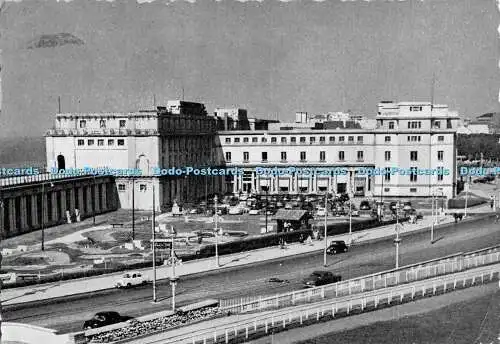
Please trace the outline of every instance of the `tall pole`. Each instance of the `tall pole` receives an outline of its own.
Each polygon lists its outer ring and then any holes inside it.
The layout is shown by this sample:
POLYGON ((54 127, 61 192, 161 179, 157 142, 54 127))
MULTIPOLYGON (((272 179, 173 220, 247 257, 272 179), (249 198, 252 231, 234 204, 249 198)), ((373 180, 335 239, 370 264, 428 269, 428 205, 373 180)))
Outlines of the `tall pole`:
POLYGON ((214 200, 215 213, 214 218, 215 230, 214 228, 215 240, 215 251, 216 267, 220 267, 219 263, 218 244, 218 199, 217 195, 215 195, 214 200))
POLYGON ((324 226, 324 267, 327 267, 327 250, 328 246, 327 241, 327 222, 328 204, 327 200, 328 196, 328 194, 329 193, 325 192, 325 207, 324 226))
POLYGON ((399 228, 399 213, 398 215, 399 209, 399 205, 400 207, 399 200, 396 206, 396 221, 397 219, 396 226, 396 239, 394 240, 396 247, 396 269, 400 268, 399 267, 399 246, 400 242, 399 233, 400 229, 399 228))
POLYGON ((44 251, 44 239, 45 241, 44 234, 44 212, 45 204, 44 200, 45 196, 45 191, 44 187, 45 183, 42 183, 42 189, 41 198, 42 196, 41 205, 41 250, 44 251))
POLYGON ((175 296, 176 288, 176 284, 177 280, 175 270, 175 266, 177 262, 175 255, 174 246, 174 237, 172 237, 171 261, 172 267, 171 279, 172 295, 172 310, 174 313, 176 309, 175 296))
POLYGON ((157 302, 156 291, 156 251, 155 230, 155 193, 154 180, 153 182, 152 189, 153 198, 152 221, 152 233, 153 255, 153 302, 155 303, 157 302))
POLYGON ((431 226, 431 243, 435 242, 434 241, 434 195, 432 195, 431 202, 432 203, 431 207, 432 211, 431 226))
POLYGON ((135 240, 135 180, 133 176, 132 179, 132 240, 135 240))
POLYGON ((93 215, 93 226, 97 225, 96 224, 96 215, 95 202, 98 195, 98 193, 96 187, 96 182, 95 173, 93 176, 93 182, 94 196, 92 201, 93 215))
MULTIPOLYGON (((350 196, 349 201, 349 245, 353 244, 352 243, 352 199, 350 196)), ((351 195, 353 196, 353 194, 351 191, 351 195)))
MULTIPOLYGON (((467 208, 468 196, 469 186, 469 182, 467 181, 465 185, 466 192, 465 201, 464 218, 468 217, 467 216, 467 208)), ((468 180, 471 178, 466 178, 466 180, 468 180)))
POLYGON ((268 190, 269 186, 267 186, 266 191, 266 198, 265 215, 265 231, 267 234, 268 224, 268 204, 269 200, 268 199, 268 190))

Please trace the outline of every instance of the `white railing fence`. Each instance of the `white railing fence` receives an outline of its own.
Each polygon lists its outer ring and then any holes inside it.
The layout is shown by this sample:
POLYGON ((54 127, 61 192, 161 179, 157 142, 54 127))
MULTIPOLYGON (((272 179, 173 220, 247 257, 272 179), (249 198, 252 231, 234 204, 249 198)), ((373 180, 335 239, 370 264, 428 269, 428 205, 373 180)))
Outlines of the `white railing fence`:
POLYGON ((220 307, 224 310, 233 313, 239 313, 289 307, 302 303, 313 302, 325 298, 340 297, 389 287, 462 271, 476 267, 500 262, 500 245, 468 253, 461 253, 399 268, 353 279, 322 286, 264 297, 256 296, 226 300, 220 300, 220 307))
POLYGON ((208 327, 204 329, 166 339, 148 341, 146 337, 143 344, 171 344, 176 343, 181 344, 188 343, 192 344, 239 343, 291 327, 304 325, 321 320, 336 318, 339 314, 348 315, 354 311, 358 312, 375 309, 382 305, 390 305, 394 303, 403 303, 432 293, 433 295, 454 290, 458 287, 464 288, 481 283, 490 282, 499 277, 500 269, 500 263, 495 265, 483 266, 469 270, 386 288, 378 290, 374 290, 304 305, 296 306, 291 308, 272 311, 239 321, 217 327, 208 327))

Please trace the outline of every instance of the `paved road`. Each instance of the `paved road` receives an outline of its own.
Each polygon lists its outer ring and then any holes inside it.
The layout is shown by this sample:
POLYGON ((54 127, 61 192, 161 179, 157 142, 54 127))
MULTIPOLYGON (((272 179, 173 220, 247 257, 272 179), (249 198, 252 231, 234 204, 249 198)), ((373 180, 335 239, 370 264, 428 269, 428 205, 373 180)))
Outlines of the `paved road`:
MULTIPOLYGON (((269 295, 301 288, 301 280, 314 270, 323 269, 322 252, 311 255, 286 259, 281 262, 269 262, 237 270, 189 278, 181 280, 177 288, 177 305, 183 305, 209 298, 235 298, 250 295, 269 295), (275 284, 266 282, 271 276, 289 280, 290 284, 275 284)), ((157 287, 160 304, 151 304, 152 295, 151 286, 94 294, 84 299, 55 304, 39 305, 14 311, 9 305, 3 308, 3 320, 34 324, 67 332, 80 330, 83 321, 99 311, 106 310, 115 310, 125 315, 135 317, 157 311, 169 309, 171 288, 167 283, 161 283, 157 287)), ((454 224, 435 233, 435 238, 441 238, 432 245, 429 241, 429 232, 410 234, 404 237, 400 249, 400 265, 410 264, 460 252, 475 250, 494 245, 500 244, 500 227, 492 220, 486 219, 475 222, 454 224)), ((347 279, 394 268, 394 246, 391 238, 380 242, 355 246, 348 253, 329 257, 327 270, 340 274, 347 279)))

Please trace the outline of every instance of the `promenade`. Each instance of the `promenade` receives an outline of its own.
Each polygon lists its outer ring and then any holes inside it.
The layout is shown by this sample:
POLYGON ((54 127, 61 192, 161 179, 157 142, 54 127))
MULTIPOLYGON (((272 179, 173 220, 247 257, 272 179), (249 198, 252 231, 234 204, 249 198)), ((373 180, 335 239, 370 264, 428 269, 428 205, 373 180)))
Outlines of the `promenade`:
MULTIPOLYGON (((177 277, 213 272, 220 270, 233 269, 247 265, 257 264, 261 262, 297 255, 317 252, 324 249, 324 240, 314 241, 310 244, 291 244, 282 249, 276 246, 262 249, 221 256, 219 257, 220 265, 219 269, 215 263, 215 258, 200 259, 183 263, 174 269, 177 277)), ((44 300, 67 297, 78 294, 95 292, 113 288, 117 279, 123 272, 106 275, 38 285, 2 290, 1 297, 3 305, 12 305, 44 300)), ((389 225, 352 233, 352 245, 376 240, 395 235, 395 225, 389 225)), ((405 223, 401 226, 400 235, 408 233, 428 229, 431 225, 432 217, 426 217, 415 224, 405 223)), ((172 270, 170 266, 161 266, 157 268, 157 280, 169 278, 172 270)), ((470 209, 470 213, 491 213, 490 206, 480 206, 470 209)), ((328 241, 335 240, 342 240, 349 242, 349 233, 328 237, 328 241)), ((438 227, 455 222, 452 216, 440 218, 438 227)), ((138 270, 152 280, 152 268, 138 270)))

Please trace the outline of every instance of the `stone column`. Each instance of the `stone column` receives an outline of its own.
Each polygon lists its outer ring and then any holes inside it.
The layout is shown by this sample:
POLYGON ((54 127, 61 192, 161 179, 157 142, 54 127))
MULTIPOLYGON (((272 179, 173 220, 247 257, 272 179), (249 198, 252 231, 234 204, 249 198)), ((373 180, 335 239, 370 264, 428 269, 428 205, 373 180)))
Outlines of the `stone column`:
POLYGON ((328 179, 328 185, 327 190, 330 194, 332 191, 333 186, 332 183, 332 176, 333 175, 329 174, 328 179))
POLYGON ((59 214, 57 204, 57 191, 53 191, 51 194, 52 209, 47 210, 50 211, 52 211, 52 221, 54 222, 58 222, 59 220, 59 214))
POLYGON ((28 196, 21 196, 20 199, 20 209, 19 209, 20 225, 21 225, 20 232, 24 232, 27 231, 29 226, 27 222, 27 206, 26 197, 30 197, 28 196))
POLYGON ((16 233, 17 235, 16 217, 15 200, 16 199, 10 198, 9 198, 9 207, 8 205, 9 216, 10 228, 9 232, 12 234, 16 233))
POLYGON ((64 189, 60 190, 59 191, 59 196, 61 200, 59 211, 60 215, 60 217, 65 219, 66 221, 66 190, 64 189))
POLYGON ((97 214, 101 212, 101 204, 100 193, 99 191, 101 187, 101 184, 96 183, 93 185, 94 191, 95 212, 97 213, 97 214))
MULTIPOLYGON (((69 190, 70 204, 70 209, 65 209, 67 210, 71 213, 75 210, 76 206, 76 199, 78 196, 76 191, 73 187, 69 190)), ((66 205, 65 206, 66 208, 66 205)))
POLYGON ((253 170, 251 173, 251 190, 249 190, 253 193, 254 193, 256 189, 255 184, 255 173, 253 170))
POLYGON ((233 194, 237 194, 238 190, 238 176, 234 175, 233 178, 233 194))
POLYGON ((0 238, 5 238, 6 236, 6 232, 4 226, 4 222, 5 222, 4 218, 5 210, 5 203, 0 203, 0 227, 2 231, 0 234, 0 238))
POLYGON ((38 199, 37 195, 31 195, 31 209, 27 210, 30 211, 31 211, 32 227, 36 228, 37 227, 41 224, 39 224, 38 215, 38 205, 37 201, 38 199))
POLYGON ((348 194, 351 193, 352 189, 352 169, 349 169, 348 172, 347 177, 347 182, 346 186, 347 190, 346 191, 348 194))
POLYGON ((48 199, 47 194, 45 189, 44 191, 41 196, 42 196, 42 204, 41 202, 42 210, 42 216, 43 224, 46 225, 47 225, 48 219, 48 199))
POLYGON ((83 195, 84 190, 83 187, 80 187, 77 189, 77 193, 76 197, 78 197, 79 207, 79 211, 82 216, 84 212, 83 211, 84 208, 83 195))

